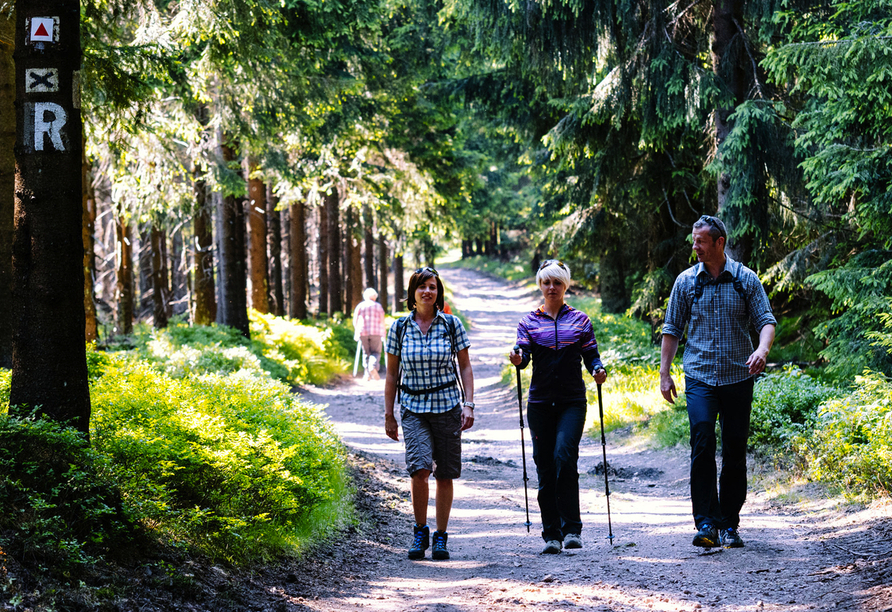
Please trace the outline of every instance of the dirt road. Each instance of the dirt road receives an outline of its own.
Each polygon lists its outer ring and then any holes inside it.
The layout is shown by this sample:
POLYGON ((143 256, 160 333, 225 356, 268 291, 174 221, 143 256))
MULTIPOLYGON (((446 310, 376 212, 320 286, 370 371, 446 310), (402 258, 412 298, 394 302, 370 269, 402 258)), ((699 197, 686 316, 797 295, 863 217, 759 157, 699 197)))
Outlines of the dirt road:
POLYGON ((455 503, 449 530, 450 561, 409 561, 406 556, 412 523, 402 444, 386 439, 383 427, 383 382, 349 382, 330 389, 305 388, 304 398, 325 405, 327 414, 355 455, 364 525, 319 555, 308 572, 292 576, 279 595, 292 606, 307 610, 397 612, 420 611, 457 612, 540 610, 633 611, 892 610, 887 584, 892 581, 890 506, 855 511, 827 501, 776 502, 763 490, 751 490, 740 525, 746 548, 706 551, 690 546, 694 531, 688 494, 686 449, 652 450, 618 436, 608 437, 608 462, 626 478, 611 477, 611 509, 614 545, 609 543, 603 476, 587 473, 601 462, 601 444, 596 437, 583 438, 580 462, 584 549, 553 555, 539 555, 543 544, 535 499, 536 484, 528 429, 526 446, 530 477, 530 534, 525 526, 517 397, 498 381, 519 317, 536 305, 536 296, 500 280, 466 270, 445 270, 442 277, 455 293, 454 303, 471 319, 471 353, 476 382, 477 424, 463 436, 463 478, 456 482, 455 503))

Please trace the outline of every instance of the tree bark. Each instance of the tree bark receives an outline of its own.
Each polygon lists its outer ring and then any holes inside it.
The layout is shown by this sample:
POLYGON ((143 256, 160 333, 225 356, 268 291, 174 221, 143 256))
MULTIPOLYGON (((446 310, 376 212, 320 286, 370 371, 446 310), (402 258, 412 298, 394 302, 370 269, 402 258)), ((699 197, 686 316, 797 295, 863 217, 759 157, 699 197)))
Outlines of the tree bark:
POLYGON ((280 213, 276 209, 280 200, 273 191, 272 185, 267 185, 267 214, 269 265, 268 271, 270 287, 270 312, 277 316, 285 316, 282 265, 282 229, 280 213))
POLYGON ((154 303, 152 279, 151 227, 151 224, 143 224, 140 229, 137 254, 138 268, 139 310, 136 318, 141 320, 148 316, 154 310, 154 303))
POLYGON ((82 183, 83 187, 82 202, 82 231, 83 253, 84 293, 83 299, 85 314, 85 341, 94 343, 98 338, 98 329, 96 305, 94 297, 95 261, 95 241, 96 201, 92 183, 92 166, 83 154, 82 159, 82 183))
POLYGON ((12 247, 14 238, 15 172, 16 162, 14 152, 16 141, 16 70, 13 58, 14 45, 9 42, 15 40, 16 22, 14 18, 0 18, 0 193, 7 194, 0 199, 0 313, 8 313, 4 316, 0 316, 0 367, 12 368, 13 317, 7 314, 13 312, 13 292, 12 247))
MULTIPOLYGON (((741 34, 738 30, 738 24, 743 23, 743 0, 715 0, 713 8, 713 27, 712 58, 714 71, 733 97, 727 107, 717 108, 714 113, 715 127, 715 143, 717 155, 721 158, 721 150, 724 142, 734 128, 730 117, 745 98, 745 71, 739 58, 733 65, 728 65, 730 53, 735 37, 741 34)), ((730 190, 732 177, 724 172, 720 172, 717 182, 717 214, 722 217, 730 234, 735 230, 740 220, 740 213, 727 207, 727 195, 730 190)), ((735 260, 748 264, 751 258, 753 246, 753 237, 748 233, 733 239, 729 235, 726 246, 727 251, 735 260)))
POLYGON ((188 292, 187 265, 184 259, 184 250, 182 229, 180 225, 171 236, 169 256, 166 260, 169 264, 170 278, 170 289, 168 313, 171 316, 182 314, 188 310, 188 292))
POLYGON ((307 287, 309 278, 306 234, 305 203, 300 200, 292 204, 290 217, 291 261, 291 308, 290 317, 296 319, 307 319, 307 287))
POLYGON ((119 217, 115 225, 116 241, 116 333, 124 335, 133 334, 134 305, 133 255, 130 223, 119 217))
POLYGON ((195 197, 195 214, 193 218, 193 230, 195 243, 193 261, 193 298, 194 302, 193 317, 193 323, 197 325, 209 325, 215 321, 217 317, 216 291, 214 277, 213 248, 213 229, 211 210, 207 202, 207 193, 205 181, 197 180, 192 184, 195 197))
POLYGON ((280 222, 282 230, 281 274, 282 278, 284 302, 283 303, 283 316, 293 316, 292 299, 293 299, 292 288, 291 268, 292 264, 291 237, 291 209, 289 208, 280 211, 280 222))
POLYGON ((354 249, 353 240, 353 212, 352 207, 348 207, 345 216, 344 236, 342 241, 343 247, 343 266, 344 288, 344 312, 351 313, 355 303, 355 290, 354 286, 358 284, 353 274, 353 253, 354 249))
POLYGON ((260 313, 269 314, 269 290, 267 246, 266 187, 263 181, 255 176, 259 169, 259 163, 256 157, 249 156, 247 161, 248 173, 248 222, 250 235, 249 240, 249 277, 251 301, 251 306, 260 313))
POLYGON ((34 409, 55 420, 69 423, 86 434, 89 430, 90 404, 84 336, 85 326, 82 223, 83 211, 82 159, 83 147, 79 92, 81 59, 79 2, 71 0, 48 0, 38 3, 16 1, 16 123, 17 129, 13 263, 13 355, 10 401, 10 414, 28 414, 34 409), (39 23, 50 32, 48 42, 42 42, 31 27, 34 16, 57 15, 58 22, 48 19, 39 23), (34 75, 43 75, 53 86, 34 90, 34 75))
MULTIPOLYGON (((220 270, 219 281, 221 298, 218 302, 218 313, 217 322, 238 329, 246 337, 251 337, 247 309, 247 286, 245 202, 242 198, 229 194, 219 198, 220 211, 219 246, 219 262, 220 270)), ((221 149, 222 160, 227 164, 235 160, 235 148, 229 145, 230 139, 224 139, 221 149)))
POLYGON ((348 242, 350 249, 349 265, 350 269, 350 275, 352 279, 351 303, 347 310, 350 312, 358 305, 362 302, 363 285, 362 246, 360 238, 361 234, 361 228, 358 223, 359 217, 359 212, 352 208, 347 210, 351 220, 351 226, 348 236, 348 242))
POLYGON ((388 296, 388 267, 389 263, 388 254, 388 247, 385 238, 379 235, 378 244, 378 255, 380 268, 379 273, 379 295, 378 300, 384 309, 385 313, 389 313, 388 296))
POLYGON ((318 309, 319 315, 326 314, 330 315, 328 294, 329 290, 329 235, 328 210, 325 202, 321 202, 318 207, 318 230, 317 255, 319 270, 319 282, 318 309))
POLYGON ((396 313, 403 311, 403 303, 402 301, 405 296, 404 279, 404 257, 402 253, 398 253, 393 257, 394 279, 394 308, 393 312, 396 313))
POLYGON ((365 254, 364 258, 365 272, 365 286, 373 288, 377 286, 375 271, 375 254, 374 231, 374 221, 370 206, 366 204, 363 211, 364 248, 365 254))
POLYGON ((155 329, 162 329, 167 327, 169 319, 168 314, 168 293, 164 246, 166 241, 166 233, 157 224, 153 224, 151 230, 151 250, 153 313, 153 324, 155 329))
POLYGON ((333 187, 331 193, 325 196, 325 205, 327 209, 328 229, 329 282, 328 286, 329 300, 329 315, 343 311, 343 289, 341 269, 341 223, 339 206, 340 202, 337 188, 333 187))

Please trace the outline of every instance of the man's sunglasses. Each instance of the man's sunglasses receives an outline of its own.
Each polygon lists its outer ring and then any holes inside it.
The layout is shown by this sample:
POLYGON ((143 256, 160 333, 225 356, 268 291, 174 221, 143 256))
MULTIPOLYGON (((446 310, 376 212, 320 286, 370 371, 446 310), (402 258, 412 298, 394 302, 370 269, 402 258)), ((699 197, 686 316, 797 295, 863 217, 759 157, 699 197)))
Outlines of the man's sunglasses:
POLYGON ((553 259, 549 259, 542 262, 539 268, 539 271, 552 264, 556 264, 562 269, 566 270, 566 267, 562 261, 553 259))
POLYGON ((700 221, 704 222, 719 231, 721 235, 720 237, 727 238, 724 228, 722 226, 715 217, 708 215, 702 215, 699 220, 700 221))
POLYGON ((437 271, 433 268, 428 266, 424 266, 426 267, 419 268, 415 270, 415 274, 419 274, 426 271, 431 273, 432 274, 437 277, 439 277, 439 275, 437 271))

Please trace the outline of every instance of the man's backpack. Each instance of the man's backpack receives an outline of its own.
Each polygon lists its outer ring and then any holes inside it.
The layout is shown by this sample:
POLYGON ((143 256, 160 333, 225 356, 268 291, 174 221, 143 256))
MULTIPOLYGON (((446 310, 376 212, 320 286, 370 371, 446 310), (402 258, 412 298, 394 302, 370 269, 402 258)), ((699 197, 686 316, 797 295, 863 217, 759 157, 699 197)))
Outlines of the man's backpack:
POLYGON ((691 307, 692 312, 699 300, 702 296, 704 289, 708 284, 719 284, 732 282, 735 290, 740 296, 744 303, 745 312, 747 317, 749 316, 749 308, 747 296, 742 283, 739 277, 743 265, 738 262, 736 275, 730 277, 726 275, 722 275, 712 283, 706 282, 706 275, 702 274, 697 274, 695 278, 694 293, 694 298, 691 307))

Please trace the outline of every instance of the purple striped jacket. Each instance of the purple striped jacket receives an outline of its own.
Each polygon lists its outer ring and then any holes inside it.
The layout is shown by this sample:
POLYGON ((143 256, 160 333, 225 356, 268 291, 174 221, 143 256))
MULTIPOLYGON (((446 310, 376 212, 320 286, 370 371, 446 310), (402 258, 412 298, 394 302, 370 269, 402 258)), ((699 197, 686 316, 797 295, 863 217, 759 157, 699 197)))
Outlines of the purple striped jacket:
POLYGON ((586 400, 586 390, 581 368, 582 363, 591 374, 603 367, 590 319, 586 314, 564 304, 554 320, 539 307, 520 321, 517 328, 517 343, 523 351, 523 359, 520 367, 524 369, 532 358, 533 372, 528 401, 535 403, 586 400))

